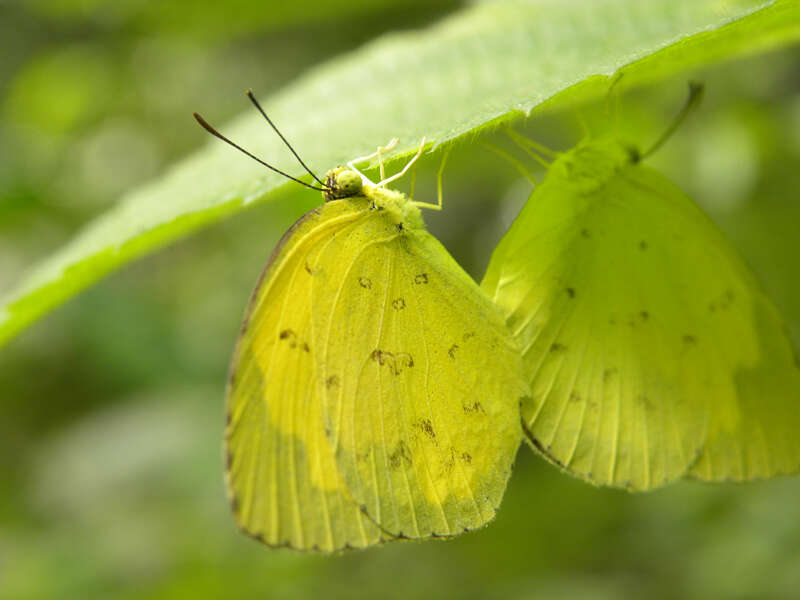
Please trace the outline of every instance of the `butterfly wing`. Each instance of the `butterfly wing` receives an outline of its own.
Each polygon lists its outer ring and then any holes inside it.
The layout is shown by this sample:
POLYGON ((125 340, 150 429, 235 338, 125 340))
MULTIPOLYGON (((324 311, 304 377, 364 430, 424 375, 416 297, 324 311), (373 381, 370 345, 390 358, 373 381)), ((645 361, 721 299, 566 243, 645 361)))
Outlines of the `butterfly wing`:
POLYGON ((341 473, 355 501, 385 532, 398 537, 418 538, 455 535, 489 522, 499 504, 521 436, 519 421, 519 398, 527 392, 517 348, 509 338, 502 316, 434 238, 422 229, 401 232, 383 212, 374 210, 371 217, 345 235, 337 235, 319 254, 313 288, 315 344, 323 354, 320 368, 324 385, 323 410, 341 473))
POLYGON ((532 401, 523 407, 523 422, 532 442, 563 467, 596 483, 639 489, 654 487, 688 473, 704 479, 751 479, 796 471, 800 462, 800 440, 791 434, 800 426, 800 375, 777 312, 726 240, 696 205, 658 172, 631 161, 617 143, 587 143, 556 161, 496 250, 482 286, 506 311, 510 328, 520 342, 532 388, 532 401))
POLYGON ((315 358, 311 343, 311 291, 312 269, 318 251, 338 229, 357 218, 360 213, 354 203, 328 203, 309 213, 287 232, 269 262, 253 296, 235 354, 227 396, 228 425, 226 430, 227 482, 238 525, 248 534, 271 546, 286 546, 296 549, 330 551, 348 547, 362 547, 378 543, 382 536, 380 530, 360 512, 347 491, 325 434, 314 368, 315 358))

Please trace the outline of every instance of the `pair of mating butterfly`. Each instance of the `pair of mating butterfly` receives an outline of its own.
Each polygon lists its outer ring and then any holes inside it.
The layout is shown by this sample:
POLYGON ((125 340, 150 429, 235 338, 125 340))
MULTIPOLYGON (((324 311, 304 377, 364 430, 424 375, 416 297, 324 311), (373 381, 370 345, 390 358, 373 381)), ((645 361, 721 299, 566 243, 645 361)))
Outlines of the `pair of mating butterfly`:
MULTIPOLYGON (((324 182, 315 178, 327 201, 294 224, 278 243, 253 294, 235 352, 227 395, 227 482, 237 522, 246 533, 271 546, 324 551, 364 547, 396 539, 454 536, 489 522, 499 506, 521 438, 560 467, 595 484, 646 490, 686 476, 709 481, 743 481, 797 471, 800 461, 800 367, 779 314, 728 242, 693 202, 657 172, 641 164, 639 154, 615 139, 585 141, 569 152, 553 156, 546 176, 495 250, 480 288, 425 229, 418 207, 427 206, 385 187, 395 176, 372 184, 354 165, 387 149, 328 172, 324 182)), ((260 161, 194 115, 208 131, 260 161)), ((547 152, 531 142, 522 142, 528 152, 547 152)))

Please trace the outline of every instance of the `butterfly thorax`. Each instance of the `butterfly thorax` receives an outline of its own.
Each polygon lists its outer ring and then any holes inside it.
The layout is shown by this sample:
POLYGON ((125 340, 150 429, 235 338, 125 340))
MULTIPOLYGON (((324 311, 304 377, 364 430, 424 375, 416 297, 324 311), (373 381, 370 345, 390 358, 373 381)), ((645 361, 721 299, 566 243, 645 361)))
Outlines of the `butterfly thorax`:
POLYGON ((366 198, 370 201, 369 210, 382 211, 399 230, 418 229, 424 229, 424 223, 419 208, 403 193, 364 181, 358 173, 345 167, 338 167, 326 173, 326 188, 323 194, 326 202, 349 199, 366 198))
POLYGON ((614 175, 627 166, 636 162, 636 151, 620 141, 613 139, 587 139, 578 144, 575 148, 559 157, 551 166, 552 178, 558 178, 561 185, 579 189, 581 194, 590 194, 595 192, 606 184, 614 175))

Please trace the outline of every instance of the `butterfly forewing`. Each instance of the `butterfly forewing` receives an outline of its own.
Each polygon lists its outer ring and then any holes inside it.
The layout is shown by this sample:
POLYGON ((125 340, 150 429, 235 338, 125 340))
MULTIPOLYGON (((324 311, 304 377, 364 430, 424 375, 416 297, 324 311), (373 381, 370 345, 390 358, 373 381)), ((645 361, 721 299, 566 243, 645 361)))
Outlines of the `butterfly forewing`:
POLYGON ((315 359, 311 336, 311 279, 317 256, 327 239, 359 215, 351 204, 324 205, 310 213, 288 232, 275 252, 253 297, 237 347, 227 399, 229 421, 226 432, 228 463, 227 481, 238 523, 245 532, 269 545, 328 551, 349 547, 361 547, 380 542, 381 531, 363 515, 346 490, 325 433, 315 375, 315 359))

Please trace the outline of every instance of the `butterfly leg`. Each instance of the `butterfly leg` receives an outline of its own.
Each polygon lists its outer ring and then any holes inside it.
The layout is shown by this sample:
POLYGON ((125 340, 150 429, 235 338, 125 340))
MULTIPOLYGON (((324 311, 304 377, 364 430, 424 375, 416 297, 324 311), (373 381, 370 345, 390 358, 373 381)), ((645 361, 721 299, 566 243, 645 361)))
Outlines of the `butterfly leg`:
POLYGON ((394 175, 382 180, 377 183, 377 187, 385 187, 389 183, 394 181, 402 177, 417 160, 420 157, 423 150, 427 139, 423 137, 417 152, 412 158, 404 167, 402 170, 394 175))
POLYGON ((535 141, 517 132, 510 128, 506 128, 506 133, 523 151, 536 161, 546 168, 549 168, 549 164, 548 159, 554 159, 558 157, 559 153, 538 142, 535 141))
POLYGON ((381 154, 394 148, 398 142, 398 138, 394 138, 385 146, 378 146, 376 152, 360 157, 353 159, 347 163, 347 167, 357 173, 362 179, 364 183, 375 186, 375 184, 355 166, 357 163, 361 163, 374 158, 378 156, 380 168, 381 179, 383 179, 384 173, 384 167, 381 154))
POLYGON ((527 179, 535 186, 539 184, 534 176, 522 162, 501 148, 489 142, 483 142, 484 146, 493 152, 506 160, 513 166, 527 179))
POLYGON ((441 210, 443 205, 442 182, 444 169, 452 147, 448 146, 444 152, 440 166, 437 173, 437 202, 436 204, 425 202, 419 202, 413 201, 413 190, 410 199, 416 206, 423 207, 434 210, 441 210))

